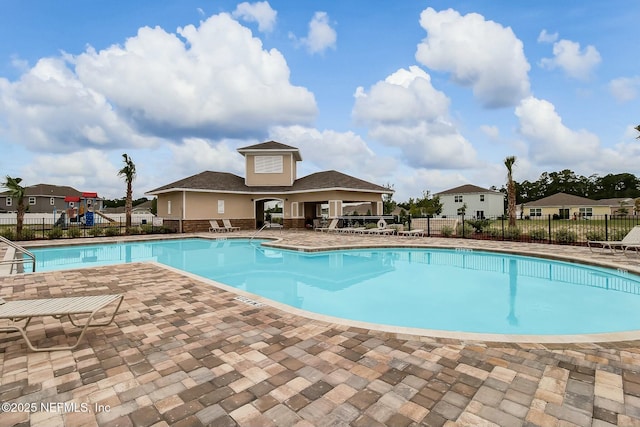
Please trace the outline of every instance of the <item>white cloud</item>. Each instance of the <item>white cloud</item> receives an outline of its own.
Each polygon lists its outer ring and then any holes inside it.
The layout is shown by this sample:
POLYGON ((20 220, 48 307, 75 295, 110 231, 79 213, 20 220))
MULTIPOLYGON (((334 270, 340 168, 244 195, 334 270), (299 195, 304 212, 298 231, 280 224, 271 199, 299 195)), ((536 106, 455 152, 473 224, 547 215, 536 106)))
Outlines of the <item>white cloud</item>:
POLYGON ((549 69, 560 68, 570 77, 581 80, 588 80, 593 70, 601 61, 601 57, 597 49, 592 44, 581 50, 579 43, 563 39, 553 44, 553 58, 543 58, 540 62, 541 67, 549 69))
POLYGON ((480 125, 480 130, 491 139, 496 139, 500 136, 500 132, 498 127, 496 126, 486 125, 482 125, 481 127, 480 125))
POLYGON ((530 67, 524 54, 523 44, 515 35, 511 29, 492 21, 486 21, 482 15, 472 13, 462 16, 457 11, 450 9, 438 13, 433 8, 428 8, 421 13, 420 24, 427 32, 427 37, 417 46, 416 59, 422 64, 434 70, 450 72, 454 81, 458 84, 472 87, 474 94, 485 107, 494 108, 514 105, 529 94, 530 86, 528 75, 530 67))
POLYGON ((233 13, 234 17, 239 18, 247 22, 258 22, 258 30, 261 32, 272 32, 275 26, 277 17, 277 12, 271 8, 270 4, 266 1, 251 3, 247 2, 239 3, 233 13))
POLYGON ((314 120, 317 110, 314 95, 305 88, 292 85, 289 80, 290 72, 283 55, 277 50, 264 50, 259 39, 252 37, 251 32, 226 14, 212 16, 197 27, 191 25, 178 29, 178 34, 168 33, 161 28, 142 28, 122 46, 115 45, 100 51, 90 48, 76 57, 65 53, 59 58, 43 58, 14 82, 0 77, 0 136, 30 149, 60 152, 99 147, 104 150, 126 147, 152 147, 169 139, 176 140, 192 137, 208 138, 262 136, 271 125, 305 124, 314 120))
POLYGON ((180 171, 179 175, 188 176, 208 170, 213 171, 223 171, 237 174, 243 176, 245 169, 244 158, 233 148, 225 141, 215 142, 200 138, 187 138, 180 144, 173 144, 169 146, 171 157, 172 168, 180 171))
POLYGON ((355 176, 382 185, 386 184, 379 181, 390 174, 397 166, 397 161, 392 158, 384 158, 375 154, 360 136, 350 131, 346 132, 338 132, 331 130, 320 131, 314 128, 299 126, 291 126, 289 127, 273 127, 270 131, 270 138, 289 145, 299 148, 304 160, 303 165, 309 172, 321 170, 335 170, 355 176))
POLYGON ((336 49, 337 34, 335 30, 331 25, 329 21, 329 15, 325 12, 320 11, 315 13, 312 19, 309 23, 309 28, 308 35, 299 41, 311 54, 322 53, 330 48, 336 49))
POLYGON ((28 165, 23 168, 21 174, 25 181, 31 185, 42 183, 70 186, 80 191, 98 192, 99 196, 108 198, 123 197, 125 190, 125 183, 116 175, 121 165, 115 166, 105 152, 94 149, 89 149, 61 155, 50 154, 35 156, 28 165), (113 190, 115 188, 121 188, 121 193, 113 190))
POLYGON ((552 34, 548 33, 546 29, 543 29, 539 35, 537 41, 540 43, 552 43, 558 40, 559 35, 557 32, 552 34))
POLYGON ((77 73, 81 80, 109 98, 145 132, 167 132, 186 137, 244 136, 264 132, 269 125, 307 123, 313 119, 317 111, 313 94, 304 88, 291 85, 289 81, 289 69, 282 54, 276 50, 264 51, 260 40, 251 36, 251 32, 226 14, 211 16, 197 28, 191 25, 178 29, 178 33, 184 40, 159 28, 141 28, 136 36, 127 40, 124 47, 114 46, 99 52, 89 50, 77 58, 77 73))
POLYGON ((369 126, 369 136, 389 146, 400 148, 405 162, 414 167, 463 168, 471 166, 477 157, 472 145, 458 131, 448 117, 449 98, 432 86, 430 76, 418 67, 412 66, 409 70, 401 69, 388 77, 372 86, 368 94, 362 87, 357 88, 355 95, 355 103, 352 114, 356 122, 369 126))
POLYGON ((562 119, 550 102, 532 97, 528 97, 515 109, 515 113, 519 120, 519 132, 527 141, 530 145, 530 157, 535 161, 547 165, 566 165, 570 163, 577 164, 591 160, 597 159, 600 146, 599 138, 594 134, 584 130, 574 131, 563 124, 562 119))
POLYGON ((89 87, 79 80, 62 58, 45 58, 38 61, 36 65, 25 73, 14 83, 0 77, 0 114, 4 119, 0 124, 0 133, 8 139, 33 150, 46 150, 52 152, 63 152, 94 147, 107 148, 154 146, 159 142, 159 138, 139 134, 124 120, 118 114, 105 96, 89 87))
POLYGON ((614 79, 610 81, 609 85, 609 89, 611 93, 617 101, 622 102, 630 101, 638 97, 638 91, 640 88, 640 76, 630 77, 631 78, 623 77, 614 79))

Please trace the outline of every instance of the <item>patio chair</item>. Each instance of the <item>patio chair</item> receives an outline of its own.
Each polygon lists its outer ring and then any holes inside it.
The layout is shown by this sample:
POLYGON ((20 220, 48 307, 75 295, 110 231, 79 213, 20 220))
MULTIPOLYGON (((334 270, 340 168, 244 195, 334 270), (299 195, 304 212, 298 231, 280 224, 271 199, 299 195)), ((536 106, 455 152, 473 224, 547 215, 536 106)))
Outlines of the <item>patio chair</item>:
POLYGON ((238 227, 232 226, 229 219, 224 219, 222 220, 224 228, 228 230, 226 231, 237 231, 241 229, 242 228, 238 227))
POLYGON ((422 229, 413 229, 411 230, 407 230, 399 231, 396 233, 400 236, 406 237, 413 236, 424 236, 426 232, 422 229))
POLYGON ((640 245, 640 226, 636 226, 631 229, 623 239, 619 241, 588 241, 587 243, 589 248, 592 253, 594 248, 600 248, 603 253, 607 249, 613 253, 618 249, 625 251, 625 247, 629 246, 633 246, 640 245))
POLYGON ((210 225, 209 232, 225 232, 230 231, 225 227, 220 227, 217 221, 218 220, 210 220, 210 225))
POLYGON ((324 227, 314 229, 317 231, 324 232, 336 231, 339 220, 338 218, 334 218, 328 226, 329 227, 324 227))
POLYGON ((119 294, 109 295, 55 298, 49 298, 11 301, 7 302, 0 298, 0 319, 11 321, 8 326, 0 326, 0 332, 19 332, 25 340, 28 347, 33 351, 38 352, 62 350, 73 350, 78 346, 89 327, 107 326, 112 323, 122 303, 124 296, 119 294), (26 330, 33 317, 47 317, 50 316, 59 319, 68 317, 73 326, 82 329, 74 345, 66 346, 42 347, 35 347, 27 335, 26 330), (94 322, 94 317, 106 307, 117 302, 113 314, 107 315, 107 320, 94 322), (71 316, 88 315, 86 319, 75 319, 71 316), (26 320, 23 326, 16 323, 26 320))

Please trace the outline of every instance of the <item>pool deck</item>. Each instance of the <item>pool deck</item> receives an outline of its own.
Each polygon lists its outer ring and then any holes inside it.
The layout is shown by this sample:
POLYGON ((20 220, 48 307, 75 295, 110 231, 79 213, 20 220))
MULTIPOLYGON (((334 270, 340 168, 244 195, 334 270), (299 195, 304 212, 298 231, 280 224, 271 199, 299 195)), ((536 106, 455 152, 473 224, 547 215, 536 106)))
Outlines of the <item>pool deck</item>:
MULTIPOLYGON (((0 335, 0 403, 37 403, 38 411, 0 413, 1 426, 384 426, 640 426, 640 340, 572 343, 507 343, 388 332, 313 319, 270 305, 256 307, 234 299, 237 295, 197 278, 154 263, 131 264, 0 277, 0 298, 11 299, 54 297, 79 294, 124 293, 124 301, 113 325, 90 330, 77 350, 32 354, 17 333, 0 335), (89 403, 88 411, 51 407, 47 410, 39 405, 59 402, 73 404, 89 403)), ((264 231, 259 236, 279 238, 278 245, 309 250, 362 246, 420 246, 486 249, 577 259, 640 273, 640 259, 592 252, 582 247, 454 239, 357 236, 301 231, 264 231)), ((63 331, 57 319, 33 319, 29 335, 49 345, 64 341, 63 331)), ((213 237, 251 236, 245 232, 213 237)), ((85 239, 89 244, 109 239, 85 239)))

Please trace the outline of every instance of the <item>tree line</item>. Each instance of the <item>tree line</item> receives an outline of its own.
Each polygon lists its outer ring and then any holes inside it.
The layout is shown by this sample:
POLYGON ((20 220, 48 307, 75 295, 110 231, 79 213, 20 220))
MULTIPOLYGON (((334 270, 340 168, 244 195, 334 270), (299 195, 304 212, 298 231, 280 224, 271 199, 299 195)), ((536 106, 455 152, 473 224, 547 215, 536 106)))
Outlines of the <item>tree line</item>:
MULTIPOLYGON (((568 169, 557 172, 542 173, 537 181, 529 181, 515 182, 516 203, 520 204, 537 200, 560 192, 588 198, 595 200, 614 198, 640 198, 640 179, 631 173, 608 174, 603 176, 593 175, 586 177, 578 174, 568 169)), ((499 190, 506 193, 504 186, 499 190)))

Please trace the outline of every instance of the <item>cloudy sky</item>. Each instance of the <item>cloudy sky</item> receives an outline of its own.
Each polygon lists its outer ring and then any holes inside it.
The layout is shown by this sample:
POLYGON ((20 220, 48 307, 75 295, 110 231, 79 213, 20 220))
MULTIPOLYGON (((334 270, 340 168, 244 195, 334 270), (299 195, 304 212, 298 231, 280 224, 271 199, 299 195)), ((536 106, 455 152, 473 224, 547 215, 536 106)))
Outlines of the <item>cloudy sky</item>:
POLYGON ((2 3, 0 26, 0 176, 22 177, 26 186, 41 183, 68 185, 109 198, 124 197, 124 183, 116 176, 126 152, 137 165, 136 198, 154 188, 205 170, 225 171, 243 175, 243 159, 236 148, 271 140, 299 147, 303 157, 298 176, 332 168, 382 185, 393 184, 398 202, 467 183, 486 187, 503 185, 506 174, 503 161, 506 156, 517 155, 515 180, 537 179, 541 172, 569 168, 582 175, 624 172, 640 174, 640 142, 633 127, 640 124, 640 72, 638 54, 640 3, 620 0, 547 1, 378 1, 364 0, 308 2, 281 0, 254 2, 167 0, 149 2, 10 0, 2 3))

